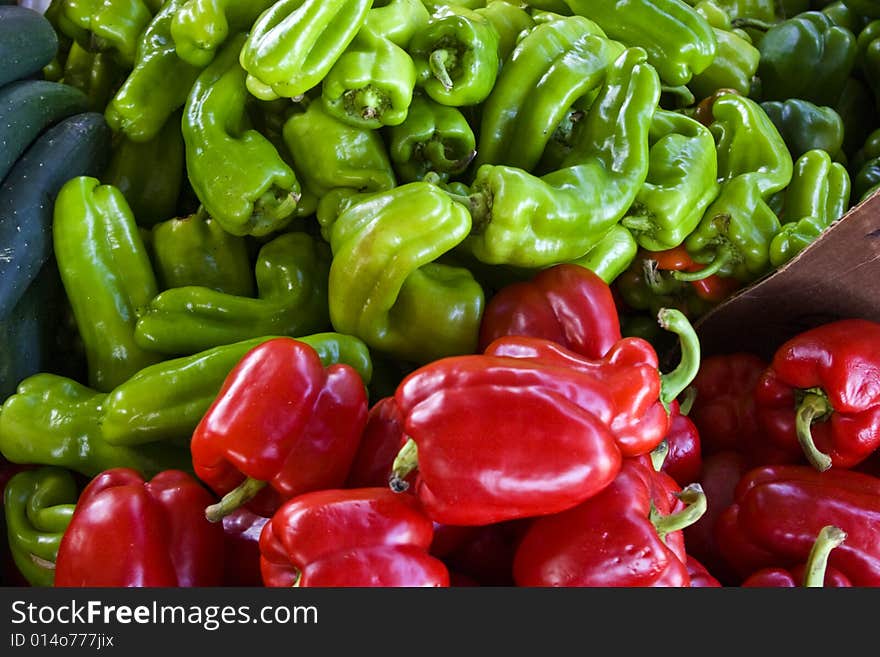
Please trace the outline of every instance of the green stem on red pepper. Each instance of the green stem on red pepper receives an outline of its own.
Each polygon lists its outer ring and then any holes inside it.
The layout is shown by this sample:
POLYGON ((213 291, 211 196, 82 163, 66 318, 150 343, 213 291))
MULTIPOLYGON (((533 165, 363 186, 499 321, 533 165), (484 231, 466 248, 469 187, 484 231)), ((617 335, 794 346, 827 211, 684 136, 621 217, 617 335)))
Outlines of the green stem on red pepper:
POLYGON ((392 466, 392 473, 389 479, 389 485, 394 492, 405 492, 409 487, 409 483, 405 481, 406 477, 418 467, 418 448, 416 442, 411 438, 409 438, 396 456, 392 466))
POLYGON ((685 315, 679 310, 664 307, 658 314, 658 322, 662 328, 679 336, 681 355, 681 360, 674 370, 661 375, 662 385, 661 389, 660 400, 668 410, 669 404, 681 394, 690 384, 696 376, 700 366, 700 344, 699 339, 693 327, 685 315))
POLYGON ((814 421, 823 421, 834 411, 827 397, 821 390, 811 389, 806 391, 797 406, 796 417, 796 429, 798 440, 809 462, 819 471, 825 471, 831 467, 832 461, 828 455, 820 451, 814 442, 811 432, 811 426, 814 421))
POLYGON ((205 512, 206 518, 211 522, 217 522, 222 520, 226 516, 241 507, 247 502, 255 497, 267 484, 268 482, 248 477, 242 483, 232 490, 224 495, 218 503, 206 507, 205 512))
POLYGON ((847 534, 837 526, 829 525, 822 528, 810 552, 804 571, 803 587, 823 587, 827 568, 828 559, 832 550, 840 545, 845 541, 847 534))
POLYGON ((694 483, 682 489, 676 496, 686 504, 685 508, 675 513, 665 516, 660 516, 653 507, 650 516, 651 521, 655 526, 659 536, 665 543, 665 536, 673 532, 682 530, 697 522, 707 510, 707 498, 700 484, 694 483))

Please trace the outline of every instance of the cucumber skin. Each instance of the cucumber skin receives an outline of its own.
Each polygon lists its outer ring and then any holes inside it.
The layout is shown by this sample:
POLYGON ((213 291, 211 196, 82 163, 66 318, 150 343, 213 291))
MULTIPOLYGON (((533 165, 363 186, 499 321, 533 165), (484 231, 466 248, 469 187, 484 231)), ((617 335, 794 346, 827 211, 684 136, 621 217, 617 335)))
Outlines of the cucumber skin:
POLYGON ((12 310, 53 253, 52 228, 55 197, 62 186, 70 179, 82 175, 100 177, 109 159, 112 133, 101 113, 85 112, 64 119, 41 135, 15 164, 0 188, 0 320, 4 319, 12 310))
POLYGON ((1 5, 0 10, 0 86, 38 73, 56 56, 59 46, 58 36, 48 19, 37 11, 16 5, 1 5))

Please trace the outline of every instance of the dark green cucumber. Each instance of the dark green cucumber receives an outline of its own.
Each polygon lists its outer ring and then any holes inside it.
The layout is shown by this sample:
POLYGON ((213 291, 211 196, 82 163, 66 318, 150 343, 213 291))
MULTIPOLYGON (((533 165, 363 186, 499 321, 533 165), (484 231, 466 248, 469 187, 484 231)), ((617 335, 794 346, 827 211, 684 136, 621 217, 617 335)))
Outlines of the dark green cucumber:
POLYGON ((99 177, 109 159, 111 132, 103 116, 99 113, 89 112, 74 115, 63 120, 42 134, 16 163, 0 187, 0 319, 5 318, 12 310, 45 263, 52 255, 52 223, 55 198, 62 185, 72 178, 83 175, 99 177))
POLYGON ((88 109, 88 99, 82 91, 68 85, 42 80, 24 80, 11 83, 0 89, 0 143, 3 147, 0 151, 0 182, 4 179, 13 165, 32 142, 49 127, 59 121, 72 115, 84 112, 88 109))
POLYGON ((40 12, 16 5, 0 6, 0 86, 35 74, 52 61, 56 54, 59 46, 57 34, 49 21, 40 12))

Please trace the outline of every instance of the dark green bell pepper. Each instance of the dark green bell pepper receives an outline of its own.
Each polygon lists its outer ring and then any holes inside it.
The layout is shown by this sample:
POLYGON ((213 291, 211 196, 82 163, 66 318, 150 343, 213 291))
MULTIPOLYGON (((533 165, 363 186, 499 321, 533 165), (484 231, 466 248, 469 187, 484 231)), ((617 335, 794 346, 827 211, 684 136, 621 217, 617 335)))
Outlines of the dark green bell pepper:
POLYGON ((864 16, 880 18, 880 0, 843 0, 844 4, 855 12, 864 16))
POLYGON ((760 104, 779 131, 795 160, 810 150, 819 149, 823 150, 833 157, 837 157, 842 150, 845 126, 839 114, 832 107, 821 107, 802 99, 793 98, 785 101, 768 101, 760 104))

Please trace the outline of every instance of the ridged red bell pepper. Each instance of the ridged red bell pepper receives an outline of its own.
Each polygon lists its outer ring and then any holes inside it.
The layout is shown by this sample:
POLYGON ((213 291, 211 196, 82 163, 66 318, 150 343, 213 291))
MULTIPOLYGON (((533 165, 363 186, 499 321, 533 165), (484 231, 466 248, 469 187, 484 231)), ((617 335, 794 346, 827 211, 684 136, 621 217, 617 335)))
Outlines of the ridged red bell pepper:
POLYGON ((258 515, 243 507, 222 518, 222 523, 226 550, 225 555, 224 586, 243 586, 258 587, 263 585, 260 569, 260 560, 259 539, 263 528, 269 519, 258 515))
POLYGON ((366 389, 356 369, 339 363, 325 368, 312 346, 291 338, 276 338, 260 344, 245 355, 227 377, 218 395, 194 431, 191 446, 195 474, 223 499, 205 510, 209 520, 216 521, 246 503, 253 512, 268 517, 286 500, 305 492, 343 486, 356 451, 368 412, 366 389))
POLYGON ((669 475, 681 486, 698 481, 702 470, 702 461, 701 438, 697 427, 686 414, 682 414, 680 403, 676 400, 670 404, 670 426, 664 440, 667 450, 662 462, 661 469, 669 475))
POLYGON ((264 585, 272 587, 444 587, 449 586, 449 574, 445 564, 427 553, 433 538, 433 523, 421 511, 414 496, 397 494, 385 488, 323 490, 303 494, 285 502, 265 526, 260 538, 260 563, 264 585))
POLYGON ((737 485, 734 503, 721 514, 715 526, 717 545, 725 560, 742 580, 762 568, 775 567, 789 568, 806 561, 818 534, 824 526, 833 525, 846 533, 846 540, 829 554, 828 565, 844 574, 854 586, 880 586, 880 479, 855 471, 836 469, 820 472, 807 465, 777 465, 755 468, 746 473, 737 485))
POLYGON ((769 439, 781 448, 796 454, 801 452, 818 471, 833 467, 850 468, 863 461, 880 447, 880 323, 859 319, 845 319, 827 323, 794 336, 777 349, 769 366, 756 386, 755 399, 759 424, 769 439))
POLYGON ((488 302, 481 322, 479 344, 481 351, 497 338, 513 335, 536 337, 553 341, 587 358, 601 358, 622 338, 616 304, 609 286, 595 273, 581 266, 565 263, 541 270, 532 280, 510 284, 498 291, 488 302))
POLYGON ((823 528, 819 533, 807 559, 806 563, 797 565, 791 568, 764 568, 752 574, 742 582, 741 587, 781 587, 785 588, 800 587, 852 587, 851 583, 847 577, 827 564, 830 552, 845 541, 847 535, 838 528, 830 525, 823 528))
POLYGON ((80 495, 73 516, 60 544, 56 562, 55 587, 197 587, 222 585, 224 565, 224 539, 222 526, 210 523, 204 516, 205 506, 213 501, 210 494, 192 475, 176 470, 163 471, 147 482, 137 471, 127 468, 118 468, 105 471, 93 478, 80 495))
POLYGON ((649 586, 688 587, 690 583, 682 528, 696 521, 705 510, 706 498, 697 484, 682 489, 665 473, 657 472, 643 459, 627 459, 615 481, 602 492, 569 510, 534 520, 519 545, 514 560, 514 580, 520 586, 617 587, 645 587, 649 586))
POLYGON ((369 410, 365 426, 345 484, 345 488, 380 487, 386 486, 392 473, 392 466, 396 456, 408 439, 404 432, 402 415, 393 396, 380 398, 369 410))

